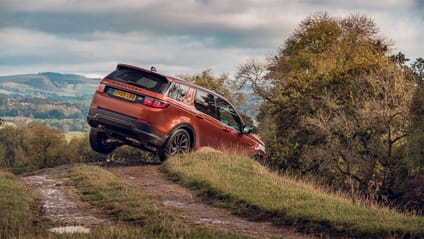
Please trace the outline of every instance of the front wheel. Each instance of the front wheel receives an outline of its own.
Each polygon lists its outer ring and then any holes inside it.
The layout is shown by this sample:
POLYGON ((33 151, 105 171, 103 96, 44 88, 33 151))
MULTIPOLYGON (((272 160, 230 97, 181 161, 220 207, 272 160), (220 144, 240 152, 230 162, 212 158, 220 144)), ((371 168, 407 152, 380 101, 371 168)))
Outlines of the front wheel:
POLYGON ((250 156, 250 157, 258 162, 263 165, 266 165, 267 161, 266 163, 266 156, 264 152, 260 151, 257 151, 250 156))
POLYGON ((158 150, 160 160, 163 161, 172 156, 174 156, 178 154, 184 154, 190 152, 191 148, 191 139, 189 133, 184 129, 178 129, 168 138, 167 142, 158 150))
POLYGON ((95 151, 102 154, 108 154, 112 152, 116 147, 116 145, 107 142, 108 137, 107 136, 105 132, 99 131, 95 129, 91 128, 90 131, 89 136, 89 140, 91 148, 95 151))

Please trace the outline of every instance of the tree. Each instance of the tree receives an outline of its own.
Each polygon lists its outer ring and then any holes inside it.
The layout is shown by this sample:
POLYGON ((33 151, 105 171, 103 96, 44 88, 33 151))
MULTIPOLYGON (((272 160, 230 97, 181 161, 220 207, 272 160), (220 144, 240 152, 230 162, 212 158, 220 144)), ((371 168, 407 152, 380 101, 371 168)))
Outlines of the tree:
POLYGON ((210 69, 205 69, 207 70, 203 70, 200 74, 188 75, 179 75, 179 77, 183 79, 194 83, 203 87, 214 91, 228 99, 228 100, 233 101, 233 98, 231 92, 228 88, 231 82, 227 74, 222 74, 218 77, 214 77, 212 74, 212 70, 210 69))
POLYGON ((33 122, 24 128, 23 137, 23 141, 21 144, 26 153, 27 160, 38 168, 50 167, 63 164, 70 161, 70 153, 67 147, 67 142, 64 135, 60 131, 59 129, 50 127, 44 125, 40 122, 33 122))
POLYGON ((424 81, 424 58, 420 58, 422 57, 418 58, 417 58, 415 62, 413 63, 411 67, 415 76, 416 80, 417 80, 417 84, 423 83, 424 81))
POLYGON ((207 69, 202 71, 203 72, 199 74, 189 75, 179 75, 179 77, 183 79, 194 83, 205 88, 213 91, 219 94, 224 97, 232 103, 237 109, 241 115, 244 120, 246 124, 253 125, 253 120, 248 116, 242 113, 241 106, 246 103, 246 99, 244 95, 237 86, 236 82, 231 80, 227 74, 222 74, 217 77, 213 76, 211 69, 207 69))
POLYGON ((413 99, 411 103, 411 118, 412 122, 409 131, 410 136, 406 150, 406 155, 409 175, 413 176, 417 175, 420 171, 424 171, 424 123, 423 125, 424 119, 424 58, 418 58, 412 65, 411 67, 417 83, 415 93, 413 99))
POLYGON ((413 89, 413 79, 404 64, 406 58, 401 53, 390 58, 389 45, 383 38, 378 36, 378 29, 372 20, 364 16, 353 15, 345 18, 333 18, 324 13, 318 13, 305 19, 274 57, 269 58, 265 68, 254 64, 247 64, 239 69, 238 79, 242 81, 250 81, 264 101, 261 120, 271 121, 275 124, 263 123, 262 127, 272 127, 271 130, 260 130, 272 135, 265 137, 272 166, 282 170, 314 175, 318 175, 333 186, 354 191, 358 189, 367 196, 374 195, 381 199, 392 196, 396 187, 396 166, 402 165, 401 149, 405 143, 409 124, 408 111, 413 89))

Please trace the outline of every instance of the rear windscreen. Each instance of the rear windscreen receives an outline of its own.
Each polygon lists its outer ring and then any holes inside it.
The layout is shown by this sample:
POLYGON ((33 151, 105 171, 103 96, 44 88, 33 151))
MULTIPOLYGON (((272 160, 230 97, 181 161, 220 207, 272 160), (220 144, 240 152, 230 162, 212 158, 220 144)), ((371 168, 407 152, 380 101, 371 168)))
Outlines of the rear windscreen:
POLYGON ((144 72, 129 68, 123 67, 119 67, 118 69, 109 74, 106 78, 122 82, 143 88, 158 93, 164 93, 167 89, 170 84, 166 79, 167 78, 144 72))

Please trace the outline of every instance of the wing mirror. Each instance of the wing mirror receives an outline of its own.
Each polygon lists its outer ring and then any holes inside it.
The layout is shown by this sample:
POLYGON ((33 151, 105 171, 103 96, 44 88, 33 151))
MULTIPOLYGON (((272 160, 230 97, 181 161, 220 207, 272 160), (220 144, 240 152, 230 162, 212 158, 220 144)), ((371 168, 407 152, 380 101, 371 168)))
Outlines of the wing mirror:
POLYGON ((242 127, 242 134, 247 134, 251 133, 252 129, 252 126, 248 125, 246 125, 242 127))

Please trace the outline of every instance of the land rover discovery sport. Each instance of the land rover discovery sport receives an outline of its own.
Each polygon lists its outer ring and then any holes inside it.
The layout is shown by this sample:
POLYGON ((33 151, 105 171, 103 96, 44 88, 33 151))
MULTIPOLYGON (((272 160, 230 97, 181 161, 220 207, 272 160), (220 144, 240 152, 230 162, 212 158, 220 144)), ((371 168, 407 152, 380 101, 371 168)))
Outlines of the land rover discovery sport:
POLYGON ((226 99, 212 91, 186 81, 162 75, 146 69, 124 64, 118 64, 116 70, 103 78, 93 96, 87 120, 91 127, 89 138, 92 149, 103 154, 111 153, 115 148, 125 144, 149 151, 157 153, 162 160, 179 153, 186 153, 206 146, 214 148, 227 147, 236 148, 259 160, 265 156, 265 148, 263 142, 250 132, 251 127, 246 125, 234 108, 226 99))

